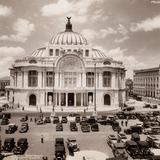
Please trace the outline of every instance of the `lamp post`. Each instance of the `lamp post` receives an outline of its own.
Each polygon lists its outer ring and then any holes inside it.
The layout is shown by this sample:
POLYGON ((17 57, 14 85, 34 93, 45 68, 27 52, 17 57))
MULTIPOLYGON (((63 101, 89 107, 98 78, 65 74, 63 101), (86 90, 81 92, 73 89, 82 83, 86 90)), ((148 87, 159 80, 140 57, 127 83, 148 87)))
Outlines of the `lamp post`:
POLYGON ((54 62, 53 65, 53 76, 52 74, 53 78, 52 76, 53 80, 52 82, 53 88, 53 94, 52 101, 53 99, 52 106, 52 110, 51 117, 55 116, 55 106, 54 93, 54 87, 55 81, 54 83, 55 79, 54 68, 54 62))
POLYGON ((96 59, 94 59, 94 107, 93 116, 97 116, 97 112, 96 103, 96 76, 97 78, 96 73, 96 59))

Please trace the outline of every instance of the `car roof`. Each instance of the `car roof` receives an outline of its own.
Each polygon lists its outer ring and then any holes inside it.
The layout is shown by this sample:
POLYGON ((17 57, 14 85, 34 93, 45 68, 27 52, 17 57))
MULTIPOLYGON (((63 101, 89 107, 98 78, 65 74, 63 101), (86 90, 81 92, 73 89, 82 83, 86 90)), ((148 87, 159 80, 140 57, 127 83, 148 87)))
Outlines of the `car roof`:
POLYGON ((56 138, 55 141, 57 142, 60 141, 58 142, 63 141, 65 140, 62 138, 56 138))
POLYGON ((70 140, 76 140, 76 138, 74 137, 70 137, 66 139, 70 140))
POLYGON ((142 146, 148 146, 148 143, 145 141, 139 141, 138 144, 142 146))
POLYGON ((135 146, 136 145, 137 147, 137 143, 134 141, 132 141, 130 140, 125 142, 129 145, 134 145, 135 146))
POLYGON ((120 147, 124 147, 124 143, 116 143, 113 145, 117 148, 120 147))
POLYGON ((14 138, 7 138, 6 137, 5 142, 9 142, 14 140, 14 138))
POLYGON ((55 151, 65 151, 65 147, 61 145, 57 145, 55 148, 55 151))

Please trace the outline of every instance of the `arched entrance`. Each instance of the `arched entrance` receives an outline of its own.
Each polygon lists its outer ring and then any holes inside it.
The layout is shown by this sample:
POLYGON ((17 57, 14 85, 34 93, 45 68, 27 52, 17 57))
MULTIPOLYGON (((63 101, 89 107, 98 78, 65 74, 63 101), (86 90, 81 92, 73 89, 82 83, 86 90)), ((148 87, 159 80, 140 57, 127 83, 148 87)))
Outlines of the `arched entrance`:
POLYGON ((110 105, 110 95, 106 94, 104 96, 104 105, 110 105))
POLYGON ((36 96, 33 94, 32 93, 29 97, 29 105, 37 106, 36 105, 36 96))

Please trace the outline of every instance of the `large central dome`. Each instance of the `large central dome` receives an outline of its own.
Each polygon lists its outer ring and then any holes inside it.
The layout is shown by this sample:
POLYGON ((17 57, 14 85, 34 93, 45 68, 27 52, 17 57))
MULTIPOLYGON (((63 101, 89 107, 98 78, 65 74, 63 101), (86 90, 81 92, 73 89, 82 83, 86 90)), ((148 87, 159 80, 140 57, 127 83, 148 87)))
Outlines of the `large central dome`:
POLYGON ((67 17, 68 21, 66 25, 66 28, 64 32, 61 32, 59 33, 51 39, 50 43, 56 45, 87 45, 87 41, 86 38, 79 33, 72 31, 72 24, 70 22, 70 17, 67 17))

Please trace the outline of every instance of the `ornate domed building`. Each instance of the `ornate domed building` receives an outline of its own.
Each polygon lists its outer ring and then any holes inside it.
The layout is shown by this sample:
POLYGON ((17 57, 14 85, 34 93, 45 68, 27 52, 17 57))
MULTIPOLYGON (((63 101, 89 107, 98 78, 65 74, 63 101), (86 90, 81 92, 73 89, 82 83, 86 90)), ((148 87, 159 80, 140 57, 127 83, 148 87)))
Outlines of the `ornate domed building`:
POLYGON ((57 109, 63 107, 71 107, 75 109, 81 107, 84 109, 86 107, 95 106, 97 110, 100 108, 105 110, 108 108, 117 108, 123 104, 125 99, 125 69, 122 62, 116 61, 111 58, 107 57, 104 53, 88 44, 86 38, 82 35, 72 30, 72 25, 69 17, 66 26, 65 31, 59 33, 51 39, 47 45, 34 51, 31 56, 25 57, 21 59, 17 59, 10 70, 10 86, 7 88, 8 92, 8 98, 11 103, 20 105, 31 108, 31 107, 38 106, 42 108, 48 108, 53 106, 57 109))

